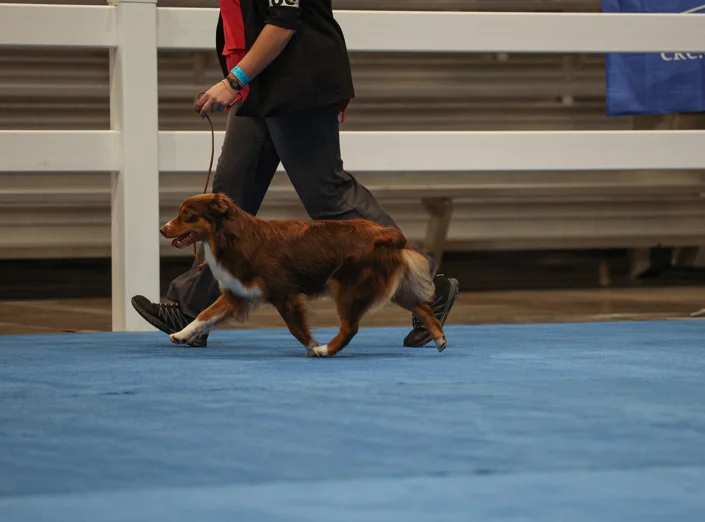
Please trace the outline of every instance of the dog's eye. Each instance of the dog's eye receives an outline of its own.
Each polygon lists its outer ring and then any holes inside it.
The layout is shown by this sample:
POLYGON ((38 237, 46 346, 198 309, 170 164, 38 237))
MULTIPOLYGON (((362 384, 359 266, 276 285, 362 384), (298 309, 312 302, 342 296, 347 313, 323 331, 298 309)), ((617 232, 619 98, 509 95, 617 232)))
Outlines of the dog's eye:
POLYGON ((182 219, 187 222, 193 222, 197 220, 197 217, 189 212, 184 212, 182 215, 182 219))

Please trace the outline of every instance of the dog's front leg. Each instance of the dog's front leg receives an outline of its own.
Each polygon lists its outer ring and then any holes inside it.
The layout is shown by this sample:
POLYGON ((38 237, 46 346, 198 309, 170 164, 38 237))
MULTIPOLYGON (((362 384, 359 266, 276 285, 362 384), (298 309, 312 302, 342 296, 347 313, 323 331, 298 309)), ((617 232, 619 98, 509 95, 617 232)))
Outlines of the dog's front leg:
POLYGON ((236 310, 235 304, 226 294, 221 294, 217 300, 209 307, 200 313, 194 321, 193 321, 182 330, 169 336, 172 342, 176 344, 187 344, 194 340, 198 336, 208 333, 216 325, 222 321, 228 319, 236 310))

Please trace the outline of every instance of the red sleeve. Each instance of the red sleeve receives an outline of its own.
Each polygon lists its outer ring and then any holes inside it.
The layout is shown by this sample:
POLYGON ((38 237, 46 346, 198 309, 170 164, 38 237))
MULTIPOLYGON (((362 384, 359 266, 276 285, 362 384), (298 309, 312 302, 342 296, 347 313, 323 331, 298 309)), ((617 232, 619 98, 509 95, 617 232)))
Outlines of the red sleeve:
POLYGON ((234 51, 244 51, 246 47, 245 38, 244 22, 240 5, 240 0, 220 0, 220 6, 223 23, 224 35, 225 40, 224 55, 234 51))

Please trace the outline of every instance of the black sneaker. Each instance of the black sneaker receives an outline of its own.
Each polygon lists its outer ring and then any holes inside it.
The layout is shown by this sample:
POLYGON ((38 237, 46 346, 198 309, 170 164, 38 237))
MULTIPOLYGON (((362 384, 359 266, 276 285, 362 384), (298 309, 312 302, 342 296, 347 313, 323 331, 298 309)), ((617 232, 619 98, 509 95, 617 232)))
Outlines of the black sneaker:
MULTIPOLYGON (((436 290, 434 300, 431 304, 431 308, 437 320, 444 325, 453 306, 459 289, 458 280, 451 278, 447 278, 439 273, 434 280, 436 290)), ((421 347, 429 343, 432 339, 430 332, 426 329, 421 320, 412 314, 412 325, 413 329, 404 340, 404 346, 409 347, 421 347)))
MULTIPOLYGON (((181 311, 178 303, 167 303, 161 304, 153 303, 144 296, 138 295, 132 298, 131 302, 135 310, 148 322, 152 325, 168 335, 176 333, 182 330, 196 318, 188 316, 181 311)), ((207 344, 208 333, 194 339, 189 345, 195 347, 205 347, 207 344)))

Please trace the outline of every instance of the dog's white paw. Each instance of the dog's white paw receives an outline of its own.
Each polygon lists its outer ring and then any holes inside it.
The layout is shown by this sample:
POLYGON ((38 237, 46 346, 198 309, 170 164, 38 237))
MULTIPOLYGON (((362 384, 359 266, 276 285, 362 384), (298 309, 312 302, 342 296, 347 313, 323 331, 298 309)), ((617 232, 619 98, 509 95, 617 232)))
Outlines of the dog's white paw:
POLYGON ((446 338, 447 337, 443 336, 438 339, 435 339, 434 341, 437 347, 438 352, 441 352, 446 348, 447 344, 446 338))
POLYGON ((182 333, 184 332, 182 331, 169 335, 170 340, 175 344, 184 344, 188 343, 191 339, 182 333))
POLYGON ((306 355, 308 357, 330 357, 331 355, 329 354, 327 344, 325 345, 315 346, 311 348, 307 348, 306 355))
POLYGON ((196 339, 199 335, 199 330, 193 329, 189 329, 188 327, 183 330, 179 332, 170 335, 169 337, 171 341, 175 344, 189 344, 196 339))
POLYGON ((172 342, 176 344, 189 344, 193 341, 200 335, 208 332, 209 328, 208 329, 209 324, 205 322, 196 319, 182 330, 169 336, 172 342))

